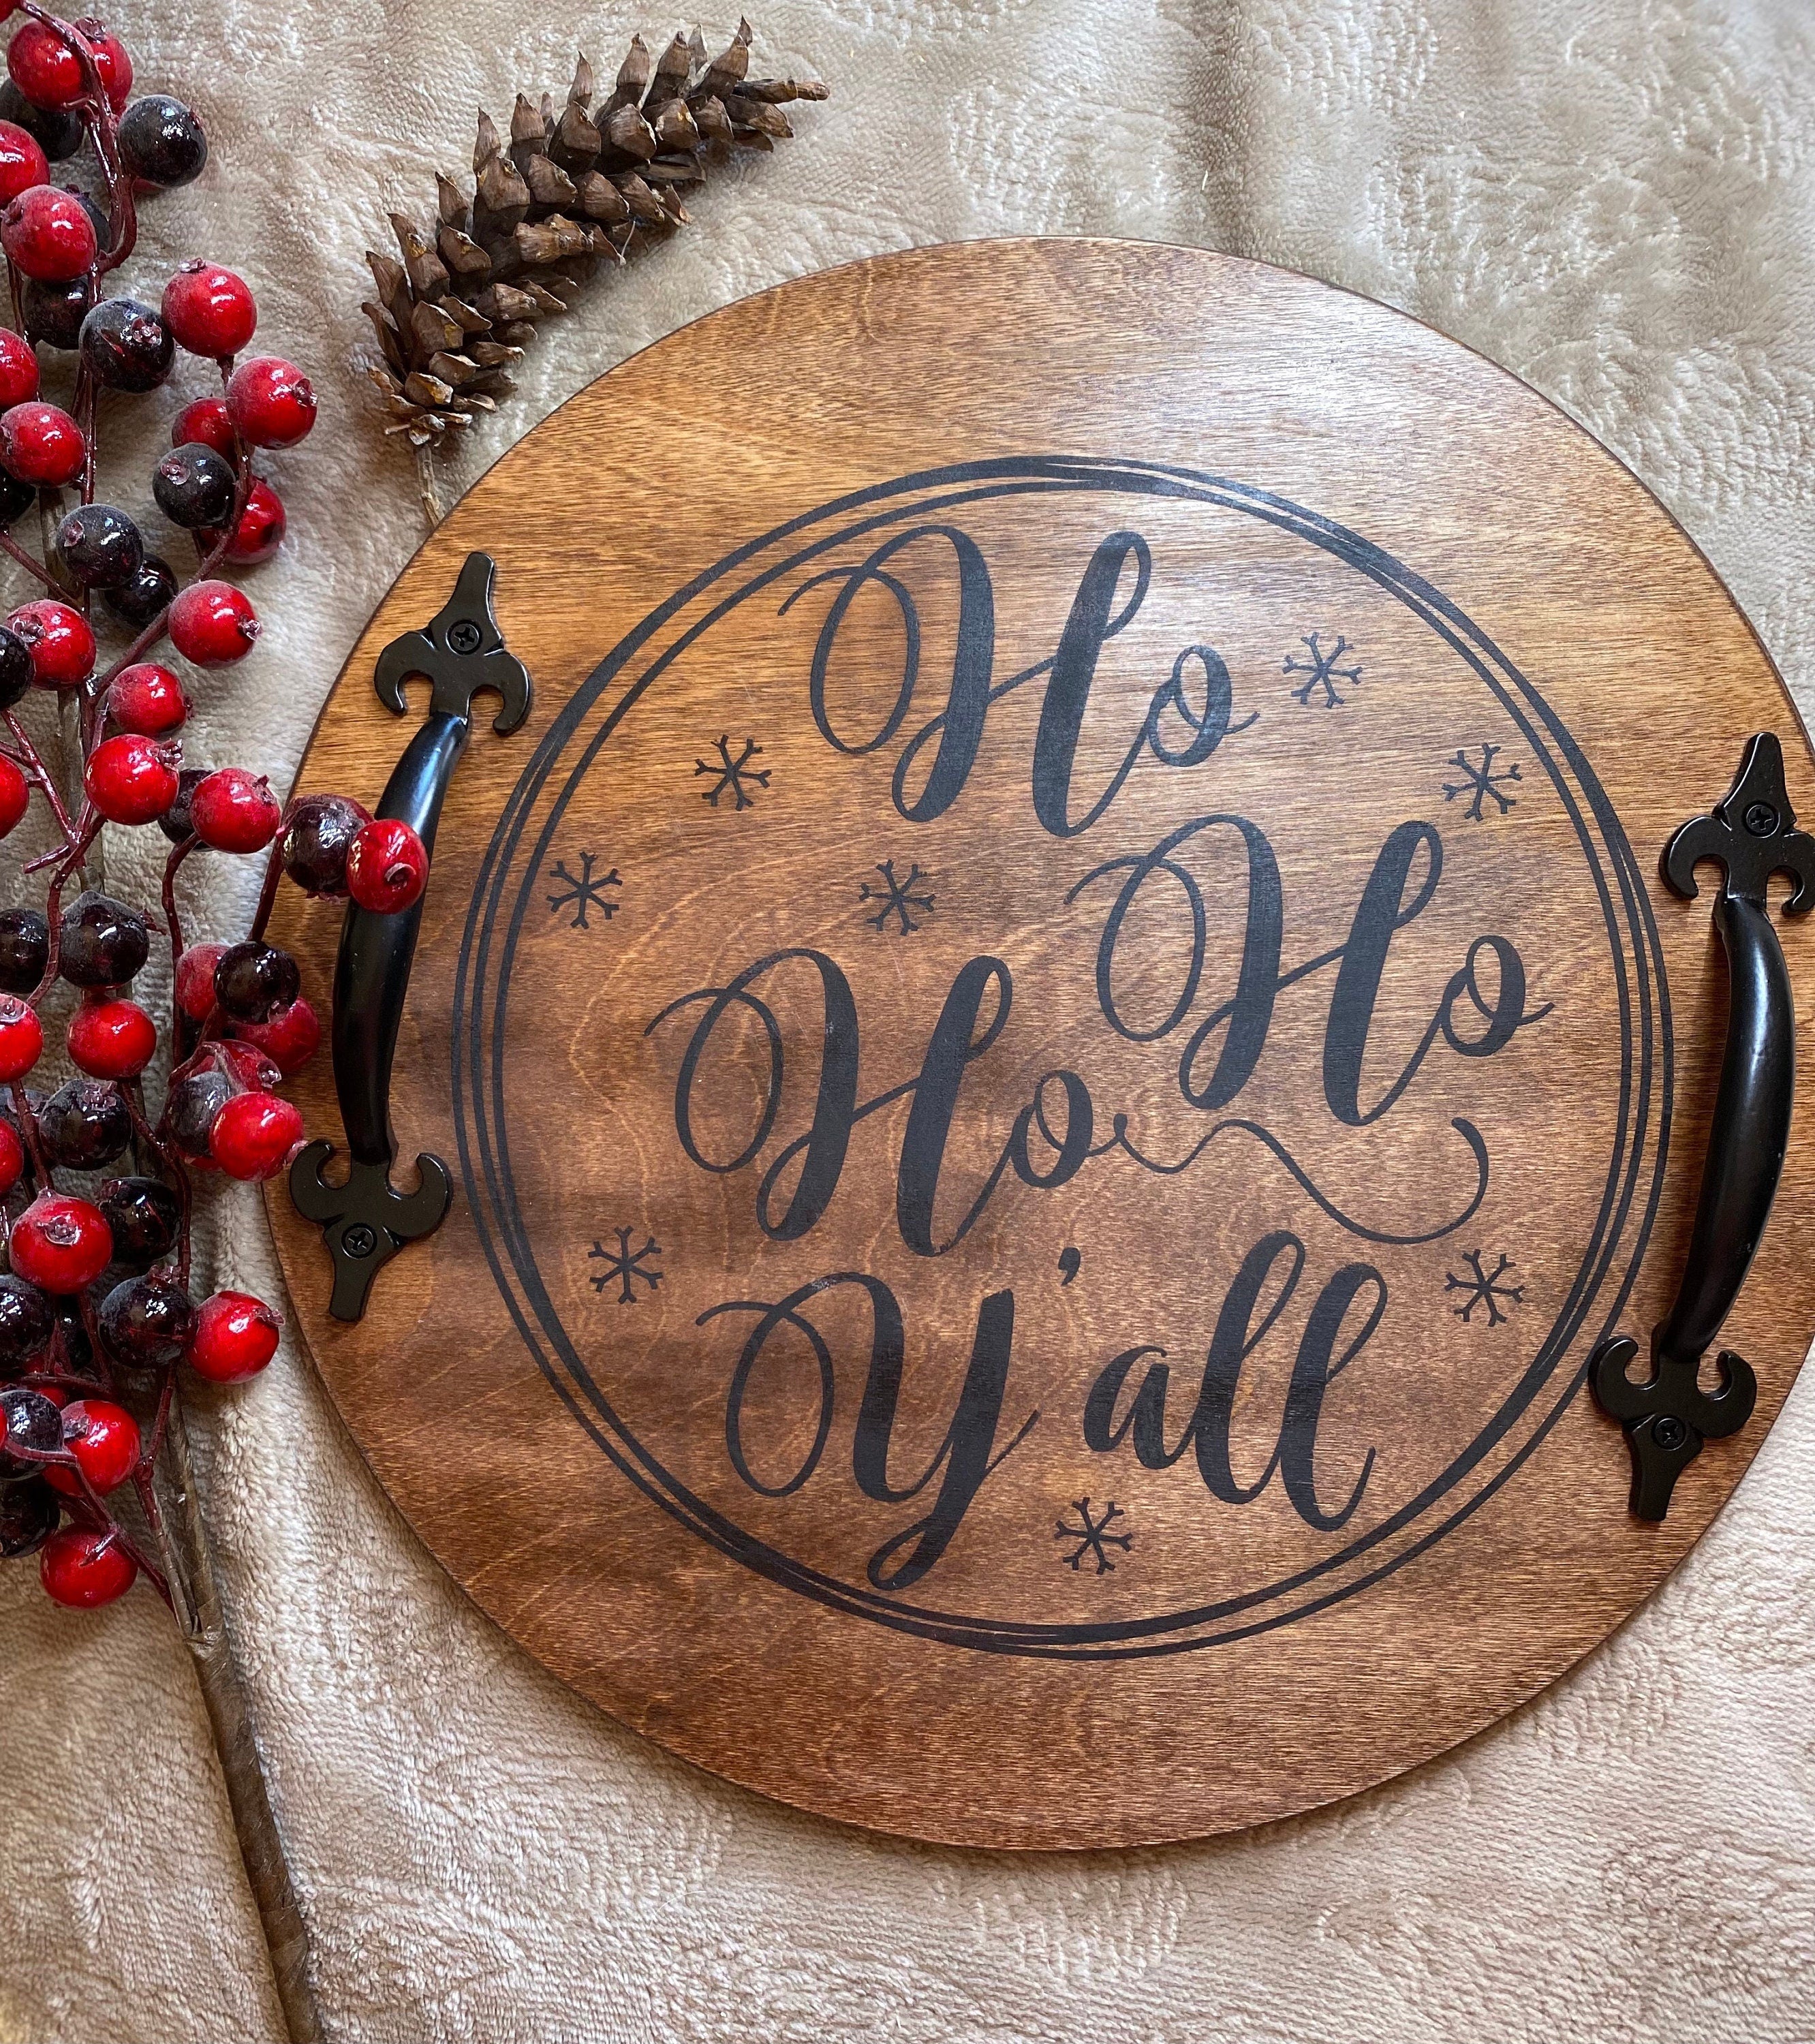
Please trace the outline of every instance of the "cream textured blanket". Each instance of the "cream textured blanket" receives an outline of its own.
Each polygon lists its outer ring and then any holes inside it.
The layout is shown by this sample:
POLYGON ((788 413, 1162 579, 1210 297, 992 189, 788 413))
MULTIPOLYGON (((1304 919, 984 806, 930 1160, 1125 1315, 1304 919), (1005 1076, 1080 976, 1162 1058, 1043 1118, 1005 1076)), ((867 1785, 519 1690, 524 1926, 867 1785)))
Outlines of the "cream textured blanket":
MULTIPOLYGON (((464 1604, 377 1492, 302 1358, 287 1349, 257 1387, 210 1403, 210 1513, 333 2033, 363 2039, 1217 2040, 1805 2039, 1815 2035, 1815 1381, 1802 1385, 1725 1516, 1675 1581, 1570 1680, 1470 1747, 1353 1804, 1226 1843, 1104 1857, 1000 1859, 893 1844, 789 1813, 675 1763, 556 1687, 464 1604)), ((525 394, 475 448, 472 470, 592 375, 688 318, 802 271, 915 242, 1006 232, 1099 232, 1206 243, 1304 269, 1402 305, 1505 363, 1566 405, 1658 490, 1725 574, 1808 708, 1815 686, 1815 9, 1785 0, 771 0, 756 22, 761 69, 821 73, 835 88, 790 146, 706 192, 691 230, 595 294, 529 366, 525 394)), ((286 774, 350 643, 422 533, 410 463, 376 436, 363 384, 362 248, 381 242, 385 204, 422 205, 436 163, 462 168, 475 103, 506 113, 515 87, 563 85, 576 41, 610 64, 630 28, 665 35, 669 17, 479 0, 121 0, 142 82, 194 98, 216 145, 206 179, 150 210, 152 254, 216 256, 254 281, 269 342, 315 370, 323 424, 283 470, 293 538, 258 584, 268 633, 243 670, 203 688, 198 756, 256 758, 286 774)), ((18 1568, 0 1577, 0 2038, 262 2039, 280 2034, 268 1973, 186 1658, 148 1595, 96 1618, 52 1612, 18 1568)), ((224 1208, 206 1247, 218 1282, 278 1283, 260 1209, 248 1195, 224 1208)), ((788 399, 762 388, 718 394, 759 432, 788 399)))

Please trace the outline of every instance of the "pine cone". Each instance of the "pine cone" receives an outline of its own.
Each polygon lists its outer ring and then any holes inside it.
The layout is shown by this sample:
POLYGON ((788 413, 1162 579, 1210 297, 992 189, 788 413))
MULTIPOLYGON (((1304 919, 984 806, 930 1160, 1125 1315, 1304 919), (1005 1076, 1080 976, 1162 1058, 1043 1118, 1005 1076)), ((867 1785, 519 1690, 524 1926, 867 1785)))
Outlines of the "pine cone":
POLYGON ((506 141, 483 110, 479 114, 471 198, 452 179, 438 175, 436 217, 431 235, 401 213, 390 214, 402 259, 367 252, 377 297, 362 305, 376 333, 384 363, 368 371, 391 417, 384 430, 420 447, 440 445, 513 390, 508 371, 536 336, 538 320, 567 309, 571 294, 602 266, 620 265, 644 237, 668 234, 690 220, 679 194, 740 147, 766 150, 794 133, 781 107, 790 101, 826 99, 824 83, 748 78, 751 28, 741 21, 729 48, 709 63, 699 30, 675 36, 655 63, 640 36, 634 37, 611 91, 594 106, 594 74, 582 54, 563 106, 517 96, 506 141))

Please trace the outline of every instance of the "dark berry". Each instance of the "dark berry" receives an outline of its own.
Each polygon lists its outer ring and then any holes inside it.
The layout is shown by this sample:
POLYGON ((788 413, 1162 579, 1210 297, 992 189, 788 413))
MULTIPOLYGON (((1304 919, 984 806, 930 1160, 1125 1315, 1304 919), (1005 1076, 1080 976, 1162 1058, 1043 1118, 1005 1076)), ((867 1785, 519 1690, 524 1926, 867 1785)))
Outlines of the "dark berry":
MULTIPOLYGON (((30 1170, 30 1160, 20 1134, 18 1124, 10 1115, 0 1115, 0 1198, 10 1193, 30 1170)), ((242 1024, 240 1028, 268 1028, 271 1026, 242 1024)), ((298 1007, 307 1005, 299 1001, 298 1007)))
POLYGON ((35 279, 27 279, 21 296, 21 316, 26 336, 31 341, 64 351, 74 351, 79 347, 83 325, 94 302, 93 281, 86 275, 65 282, 52 283, 35 279))
POLYGON ((353 840, 371 817, 361 804, 343 796, 328 794, 303 797, 294 804, 283 834, 281 854, 285 870, 290 878, 311 896, 340 897, 346 892, 346 859, 353 840))
POLYGON ((4 1422, 3 1446, 0 1446, 0 1481, 32 1475, 39 1466, 10 1450, 24 1449, 41 1453, 59 1452, 63 1446, 62 1420, 60 1408, 40 1391, 15 1386, 0 1389, 0 1417, 4 1422))
POLYGON ((94 232, 98 250, 103 253, 110 253, 114 245, 115 236, 113 225, 108 214, 90 194, 73 186, 65 187, 83 207, 94 232))
POLYGON ((93 503, 75 506, 65 516, 56 530, 56 552, 67 574, 79 586, 87 589, 117 587, 131 580, 143 564, 144 544, 138 526, 129 515, 110 505, 93 503))
POLYGON ((73 110, 52 110, 38 106, 28 100, 10 77, 0 86, 0 118, 22 129, 37 143, 49 162, 62 161, 76 154, 82 146, 87 133, 80 114, 73 110))
POLYGON ((77 194, 46 184, 29 188, 11 200, 0 214, 0 244, 10 263, 23 275, 51 282, 65 282, 83 275, 94 266, 98 251, 97 237, 89 215, 77 194))
POLYGON ((168 94, 149 94, 131 104, 119 123, 118 140, 122 160, 133 175, 148 183, 168 188, 188 183, 199 175, 207 160, 207 142, 201 125, 190 109, 168 94))
POLYGON ((0 531, 8 530, 26 512, 33 509, 38 501, 37 490, 0 470, 0 531))
POLYGON ((219 1070, 210 1066, 198 1070, 173 1082, 167 1096, 164 1118, 173 1140, 186 1156, 196 1158, 207 1158, 209 1135, 217 1115, 234 1091, 232 1082, 219 1070))
POLYGON ((217 999, 229 1016, 238 1020, 263 1022, 275 1009, 286 1008, 300 993, 300 974, 295 959, 286 952, 254 939, 233 945, 223 953, 215 966, 214 983, 217 999))
POLYGON ((114 1259, 123 1266, 147 1267, 174 1248, 181 1227, 181 1205, 176 1193, 157 1179, 144 1176, 132 1176, 106 1181, 98 1189, 98 1203, 113 1233, 114 1259))
POLYGON ((135 574, 117 587, 104 589, 101 593, 103 605, 119 620, 135 630, 141 629, 163 613, 175 598, 179 586, 174 570, 160 557, 146 555, 135 574))
POLYGON ((29 908, 15 907, 0 910, 0 992, 18 996, 31 995, 42 980, 48 955, 48 926, 44 914, 29 908))
POLYGON ((217 452, 198 442, 174 448, 158 463, 153 474, 153 494, 160 509, 175 524, 186 529, 221 526, 231 514, 236 490, 234 468, 217 452))
POLYGON ((80 1077, 67 1082, 48 1098, 39 1116, 40 1130, 50 1162, 75 1170, 93 1170, 112 1162, 125 1151, 132 1137, 131 1118, 117 1086, 112 1082, 80 1077))
MULTIPOLYGON (((19 635, 0 626, 0 709, 10 709, 24 697, 34 679, 34 667, 30 648, 19 635)), ((6 479, 13 489, 25 489, 25 486, 11 483, 11 478, 6 479)), ((35 496, 35 493, 26 489, 26 496, 35 496)))
POLYGON ((16 1559, 28 1556, 44 1546, 57 1528, 60 1510, 55 1494, 48 1484, 40 1478, 16 1482, 0 1489, 0 1558, 16 1559))
POLYGON ((129 982, 143 966, 149 951, 149 934, 146 922, 137 909, 95 890, 88 890, 62 916, 60 945, 60 972, 65 979, 79 987, 122 986, 129 982))
POLYGON ((169 375, 175 357, 175 341, 157 310, 129 298, 113 298, 97 303, 83 321, 79 340, 83 362, 100 384, 127 392, 145 392, 160 386, 169 375))
POLYGON ((96 1363, 83 1318, 83 1301, 75 1297, 60 1297, 52 1301, 59 1328, 63 1353, 71 1370, 83 1374, 93 1374, 96 1363))
POLYGON ((170 1273, 157 1272, 125 1280, 108 1293, 99 1309, 98 1324, 103 1345, 113 1359, 129 1367, 147 1370, 177 1362, 187 1348, 194 1326, 194 1308, 187 1293, 170 1273))
POLYGON ((10 1374, 22 1371, 46 1350, 54 1330, 55 1316, 50 1300, 42 1290, 11 1274, 0 1276, 0 1367, 10 1374))
POLYGON ((179 344, 191 353, 217 359, 231 358, 239 353, 252 339, 258 320, 256 303, 249 287, 236 273, 199 259, 184 263, 167 286, 162 300, 162 313, 179 344))
POLYGON ((204 767, 183 768, 179 774, 179 791, 175 799, 158 820, 159 828, 172 843, 181 844, 195 835, 190 808, 194 792, 212 770, 204 767))

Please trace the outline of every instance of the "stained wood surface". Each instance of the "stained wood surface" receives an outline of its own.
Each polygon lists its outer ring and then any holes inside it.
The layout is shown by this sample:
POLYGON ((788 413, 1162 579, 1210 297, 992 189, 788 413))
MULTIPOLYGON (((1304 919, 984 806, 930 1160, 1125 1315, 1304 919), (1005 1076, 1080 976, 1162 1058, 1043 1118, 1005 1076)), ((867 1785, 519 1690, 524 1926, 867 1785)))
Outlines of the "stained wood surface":
MULTIPOLYGON (((1789 1389, 1815 1324, 1809 1088, 1768 1235, 1723 1336, 1758 1372, 1757 1416, 1692 1465, 1660 1527, 1629 1516, 1626 1446, 1579 1385, 1594 1342, 1657 1320, 1678 1281, 1721 1046, 1726 986, 1706 901, 1671 897, 1655 870, 1669 831, 1724 793, 1752 731, 1783 736, 1794 803, 1815 814, 1815 777, 1790 704, 1744 618, 1668 515, 1590 437, 1503 371, 1403 317, 1296 275, 1197 251, 1075 240, 937 248, 819 275, 726 309, 623 365, 531 432, 456 509, 380 606, 326 707, 298 784, 377 797, 409 732, 372 695, 379 651, 439 609, 469 548, 495 556, 498 620, 537 690, 528 725, 501 741, 481 720, 444 813, 393 1094, 402 1151, 445 1158, 457 1186, 448 1224, 382 1273, 362 1324, 334 1324, 318 1232, 271 1197, 295 1318, 376 1475, 447 1568, 516 1640, 609 1712, 699 1764, 784 1800, 883 1830, 986 1846, 1088 1846, 1185 1838, 1273 1819, 1373 1785, 1489 1725, 1599 1642, 1685 1554, 1738 1481, 1789 1389)), ((325 993, 340 916, 286 890, 273 928, 325 993)), ((1815 986, 1805 927, 1781 924, 1804 1031, 1815 986)), ((325 1058, 299 1085, 311 1132, 338 1130, 325 1058)))

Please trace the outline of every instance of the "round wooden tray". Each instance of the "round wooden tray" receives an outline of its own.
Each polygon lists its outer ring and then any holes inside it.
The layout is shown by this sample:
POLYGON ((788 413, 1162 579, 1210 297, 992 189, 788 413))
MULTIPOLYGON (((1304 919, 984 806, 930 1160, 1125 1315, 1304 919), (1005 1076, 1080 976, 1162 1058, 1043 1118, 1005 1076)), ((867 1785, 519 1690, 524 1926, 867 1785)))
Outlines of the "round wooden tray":
MULTIPOLYGON (((533 431, 454 510, 380 606, 327 704, 298 783, 377 797, 410 731, 372 693, 380 649, 440 610, 470 549, 495 557, 498 621, 536 690, 528 724, 501 740, 482 716, 444 812, 392 1095, 402 1155, 444 1157, 456 1184, 448 1221, 382 1271, 363 1321, 333 1321, 321 1238, 274 1188, 271 1208, 298 1322, 376 1476, 451 1573, 517 1642, 608 1711, 705 1767, 807 1808, 917 1837, 998 1846, 1122 1846, 1274 1819, 1380 1781, 1492 1723, 1600 1642, 1685 1554, 1736 1482, 1790 1387, 1815 1323, 1808 1089, 1770 1228, 1723 1337, 1758 1373, 1756 1416, 1690 1465, 1661 1524, 1630 1516, 1626 1443, 1582 1387, 1595 1342, 1657 1321, 1681 1274, 1724 1035, 1726 977, 1708 911, 1656 877, 1668 833, 1724 795, 1752 732, 1783 736, 1793 802, 1815 812, 1809 751, 1768 659, 1709 568, 1660 506, 1583 432, 1507 374, 1404 317, 1300 276, 1198 251, 1081 240, 940 247, 815 275, 717 313, 624 364, 533 431)), ((273 931, 325 994, 341 916, 286 889, 273 931)), ((339 1129, 325 1057, 298 1084, 312 1132, 339 1129)), ((1782 926, 1806 1028, 1809 932, 1782 926)))

